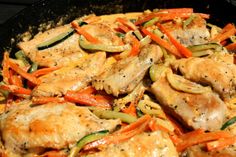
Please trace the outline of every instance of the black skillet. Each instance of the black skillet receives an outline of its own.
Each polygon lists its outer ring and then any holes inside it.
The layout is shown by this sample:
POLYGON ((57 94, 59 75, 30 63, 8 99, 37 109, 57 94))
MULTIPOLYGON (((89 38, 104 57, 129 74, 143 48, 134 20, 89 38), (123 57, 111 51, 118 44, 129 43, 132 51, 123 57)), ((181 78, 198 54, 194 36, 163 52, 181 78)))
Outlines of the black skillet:
POLYGON ((32 35, 38 34, 38 26, 43 23, 45 24, 50 23, 53 28, 59 20, 62 19, 62 23, 67 23, 74 19, 74 18, 82 16, 86 14, 94 13, 98 15, 105 14, 128 12, 142 11, 146 9, 163 8, 191 7, 197 12, 209 13, 211 16, 210 22, 214 24, 222 26, 228 22, 232 22, 236 23, 236 6, 229 3, 225 0, 41 0, 17 14, 10 19, 1 27, 0 32, 0 61, 2 57, 2 52, 6 49, 10 48, 12 56, 17 49, 16 45, 21 39, 20 34, 21 34, 29 30, 32 35))

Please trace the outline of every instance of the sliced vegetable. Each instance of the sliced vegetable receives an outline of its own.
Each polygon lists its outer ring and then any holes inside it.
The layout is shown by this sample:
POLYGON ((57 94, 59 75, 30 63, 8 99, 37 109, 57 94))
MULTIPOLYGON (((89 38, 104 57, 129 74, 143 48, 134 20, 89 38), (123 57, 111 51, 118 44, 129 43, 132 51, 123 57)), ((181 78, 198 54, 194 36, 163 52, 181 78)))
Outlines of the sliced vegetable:
POLYGON ((97 95, 95 95, 84 93, 73 91, 67 91, 64 97, 65 99, 66 100, 71 102, 78 103, 82 105, 93 106, 109 109, 111 108, 110 102, 111 104, 111 98, 107 96, 97 95))
POLYGON ((171 13, 193 13, 193 8, 173 8, 169 9, 161 9, 157 12, 171 13))
POLYGON ((141 48, 145 46, 146 45, 150 44, 152 42, 152 38, 151 40, 150 36, 147 36, 143 38, 140 40, 140 46, 141 48))
POLYGON ((229 132, 221 131, 210 132, 206 133, 202 130, 200 129, 198 129, 191 132, 185 134, 180 137, 181 138, 181 142, 177 144, 177 151, 180 152, 184 151, 187 148, 194 145, 211 141, 216 140, 223 138, 228 138, 232 136, 229 132))
POLYGON ((26 79, 33 83, 37 85, 37 83, 38 85, 40 81, 34 76, 33 75, 28 73, 21 69, 18 65, 11 61, 9 61, 9 65, 11 69, 12 69, 17 73, 26 79))
POLYGON ((101 43, 99 40, 91 35, 82 28, 80 27, 76 21, 73 21, 71 24, 74 29, 75 29, 77 33, 84 36, 89 42, 94 43, 101 43))
POLYGON ((127 33, 131 30, 129 28, 124 25, 121 25, 119 24, 117 29, 115 30, 120 31, 124 31, 122 32, 127 33))
POLYGON ((37 70, 32 73, 33 76, 38 77, 44 75, 45 75, 52 72, 61 68, 62 67, 55 66, 54 67, 44 68, 37 70))
POLYGON ((140 31, 138 29, 133 32, 138 39, 141 40, 143 39, 143 37, 140 31))
POLYGON ((62 42, 68 38, 72 35, 73 35, 74 31, 75 30, 71 28, 69 29, 67 30, 69 31, 60 34, 57 36, 45 41, 46 42, 40 43, 42 44, 37 45, 37 49, 39 50, 43 50, 54 46, 62 42))
POLYGON ((132 46, 129 56, 135 56, 139 54, 140 50, 140 43, 137 38, 132 35, 131 34, 132 46))
POLYGON ((190 81, 186 79, 181 76, 174 74, 173 74, 171 70, 168 70, 167 75, 167 79, 171 86, 173 88, 180 91, 187 92, 185 93, 199 94, 211 91, 212 90, 208 87, 204 87, 196 83, 190 81))
POLYGON ((155 64, 153 65, 152 65, 149 71, 149 73, 150 77, 153 82, 157 81, 161 76, 165 75, 169 68, 168 67, 164 65, 159 65, 155 64))
POLYGON ((0 87, 0 89, 8 91, 14 94, 19 94, 30 95, 31 94, 31 90, 30 89, 22 88, 24 87, 19 87, 15 85, 9 85, 1 84, 0 87))
POLYGON ((191 23, 194 19, 196 16, 195 14, 191 14, 193 15, 189 15, 191 16, 183 22, 183 29, 186 29, 189 24, 191 24, 191 23))
POLYGON ((223 41, 234 35, 235 35, 236 31, 236 29, 234 25, 230 23, 228 24, 222 29, 221 33, 217 35, 212 39, 210 40, 213 41, 221 42, 223 41))
POLYGON ((32 64, 29 70, 27 71, 30 73, 31 73, 35 72, 38 68, 38 64, 36 63, 32 63, 32 64))
POLYGON ((90 149, 98 147, 102 145, 109 144, 114 144, 122 142, 127 140, 138 134, 139 134, 147 129, 149 123, 151 119, 150 115, 145 115, 143 116, 133 123, 129 125, 128 125, 121 129, 117 131, 110 135, 106 136, 103 138, 99 140, 92 142, 88 144, 84 147, 84 150, 90 150, 90 149))
POLYGON ((137 117, 135 104, 132 102, 131 102, 128 107, 125 108, 121 111, 127 114, 129 114, 135 117, 137 117))
POLYGON ((227 147, 236 143, 236 136, 231 136, 233 137, 226 138, 222 138, 216 141, 210 142, 209 141, 206 145, 208 151, 218 151, 222 149, 227 147))
POLYGON ((108 119, 119 119, 123 122, 128 123, 132 123, 136 121, 137 119, 136 117, 129 114, 124 113, 115 111, 107 110, 105 110, 97 108, 90 108, 95 115, 101 118, 108 119))
POLYGON ((203 50, 201 51, 196 51, 192 52, 192 56, 195 57, 202 57, 210 55, 214 53, 212 50, 203 50))
POLYGON ((121 38, 124 38, 125 36, 125 34, 118 32, 117 31, 116 35, 121 38))
POLYGON ((216 43, 205 43, 207 44, 203 44, 188 46, 187 48, 191 51, 193 52, 206 50, 211 49, 216 50, 214 51, 219 51, 223 50, 223 48, 220 44, 216 43))
POLYGON ((64 98, 54 97, 33 97, 32 100, 33 104, 38 104, 36 105, 44 104, 52 102, 60 103, 65 102, 64 98))
POLYGON ((146 99, 139 101, 138 106, 138 107, 143 113, 151 115, 164 119, 166 118, 165 114, 159 104, 156 103, 150 100, 146 99))
POLYGON ((119 17, 115 20, 118 22, 119 22, 127 27, 132 30, 136 30, 137 29, 135 25, 131 22, 128 20, 124 18, 119 17))
POLYGON ((181 53, 180 55, 176 48, 165 40, 162 39, 156 35, 147 30, 148 29, 143 28, 142 31, 145 35, 149 35, 151 38, 153 40, 161 46, 168 50, 169 51, 176 56, 181 57, 181 53))
POLYGON ((22 60, 25 65, 29 65, 29 64, 28 60, 23 51, 24 50, 20 50, 15 53, 15 56, 18 60, 22 60))
POLYGON ((159 18, 158 17, 154 17, 154 18, 148 21, 143 24, 143 27, 149 27, 153 25, 158 22, 159 18))
POLYGON ((224 47, 229 51, 236 51, 236 42, 234 43, 232 43, 224 47))
POLYGON ((83 36, 80 36, 79 43, 82 48, 92 50, 100 50, 108 52, 121 52, 129 49, 131 47, 128 44, 120 46, 111 45, 101 44, 96 44, 90 43, 87 41, 86 40, 83 36))
POLYGON ((236 116, 232 117, 231 119, 224 123, 222 127, 221 126, 221 130, 224 130, 225 129, 236 122, 236 116))
POLYGON ((168 31, 165 27, 160 24, 157 24, 157 25, 160 29, 161 31, 165 33, 171 42, 178 50, 181 54, 182 55, 186 57, 190 57, 192 56, 192 52, 177 41, 168 31))
POLYGON ((78 154, 83 147, 87 144, 94 141, 98 140, 109 134, 109 130, 103 130, 101 131, 95 132, 87 135, 82 138, 77 142, 76 146, 71 149, 69 153, 69 156, 67 157, 74 157, 78 156, 78 154))

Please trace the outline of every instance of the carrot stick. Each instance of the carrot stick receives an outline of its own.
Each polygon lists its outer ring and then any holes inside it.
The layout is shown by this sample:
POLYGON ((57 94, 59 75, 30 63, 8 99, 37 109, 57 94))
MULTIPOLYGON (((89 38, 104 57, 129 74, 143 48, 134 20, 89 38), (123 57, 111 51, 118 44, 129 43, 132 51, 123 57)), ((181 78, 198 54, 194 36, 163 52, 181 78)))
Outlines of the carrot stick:
POLYGON ((142 132, 146 130, 151 119, 150 115, 146 115, 140 118, 135 122, 131 124, 126 126, 118 131, 99 140, 90 143, 86 145, 85 144, 84 150, 89 150, 93 148, 95 148, 101 145, 110 144, 112 143, 115 144, 125 141, 142 132))
POLYGON ((2 64, 3 70, 2 68, 3 81, 8 84, 9 82, 10 76, 9 67, 10 69, 9 62, 9 53, 8 52, 4 52, 3 60, 2 64))
POLYGON ((143 28, 142 31, 145 35, 149 35, 151 38, 153 40, 161 46, 163 47, 173 54, 178 57, 181 57, 181 53, 180 55, 176 48, 165 40, 162 39, 156 35, 148 31, 147 29, 143 28))
POLYGON ((18 65, 11 61, 9 61, 9 64, 10 68, 23 77, 31 82, 35 84, 39 84, 39 80, 34 76, 33 75, 28 73, 21 69, 18 65))
POLYGON ((136 30, 137 29, 135 25, 126 19, 119 17, 115 20, 118 22, 119 22, 127 27, 132 30, 136 30))
POLYGON ((96 92, 96 89, 94 87, 90 86, 87 87, 78 91, 79 93, 88 94, 92 94, 96 92))
POLYGON ((76 21, 73 21, 71 24, 73 28, 78 32, 76 33, 83 35, 89 42, 94 43, 101 43, 99 40, 91 35, 82 28, 80 27, 76 21))
POLYGON ((31 74, 34 76, 37 77, 44 75, 45 75, 52 72, 61 68, 62 67, 58 67, 56 66, 54 67, 44 68, 37 70, 31 74))
POLYGON ((31 90, 30 89, 22 88, 24 87, 19 87, 15 85, 0 85, 0 89, 6 90, 14 94, 21 94, 30 95, 31 94, 31 90))
POLYGON ((64 97, 65 99, 66 100, 71 102, 78 103, 82 105, 93 106, 105 108, 110 109, 111 107, 109 98, 105 96, 99 95, 95 95, 97 96, 90 94, 84 94, 79 92, 71 91, 67 91, 67 92, 64 97))
POLYGON ((165 27, 158 23, 157 25, 163 33, 165 33, 169 39, 178 50, 182 55, 186 57, 190 57, 192 56, 192 52, 177 41, 168 31, 165 27))
POLYGON ((209 141, 206 145, 208 151, 218 151, 230 145, 232 145, 236 143, 236 136, 232 136, 234 137, 224 138, 222 138, 216 141, 210 142, 209 141))
POLYGON ((231 51, 236 51, 236 42, 234 43, 232 43, 224 47, 228 50, 231 51))
POLYGON ((21 87, 23 87, 22 79, 21 76, 13 75, 10 77, 10 82, 9 80, 10 84, 15 85, 21 87))
POLYGON ((33 97, 32 100, 33 103, 36 104, 45 104, 51 102, 61 103, 65 102, 64 98, 54 97, 33 97))
POLYGON ((129 28, 123 25, 118 25, 118 29, 119 29, 126 33, 130 31, 129 28))
POLYGON ((132 46, 131 50, 129 54, 131 56, 135 56, 139 54, 140 50, 140 43, 136 37, 132 36, 131 39, 132 37, 132 46))
POLYGON ((136 26, 146 22, 158 16, 154 13, 151 13, 147 15, 140 19, 139 19, 134 23, 136 26))
POLYGON ((122 110, 122 112, 132 115, 136 117, 137 117, 136 110, 134 103, 131 102, 129 106, 129 107, 126 108, 122 110))
POLYGON ((178 136, 179 134, 179 136, 184 134, 184 131, 180 124, 175 120, 167 114, 166 115, 167 119, 171 122, 174 127, 174 131, 178 136))
POLYGON ((184 150, 188 147, 198 144, 215 140, 217 140, 221 138, 227 138, 232 136, 227 132, 225 131, 218 131, 214 132, 204 133, 203 130, 199 129, 194 131, 193 131, 189 133, 182 135, 182 137, 179 137, 183 140, 177 145, 177 150, 178 152, 182 152, 184 150))
POLYGON ((172 8, 170 9, 162 9, 157 12, 160 12, 175 13, 193 13, 193 8, 172 8))
POLYGON ((228 24, 222 29, 221 33, 217 35, 212 39, 210 40, 212 41, 216 41, 221 42, 227 39, 231 36, 235 34, 236 33, 236 29, 234 25, 230 23, 228 24))

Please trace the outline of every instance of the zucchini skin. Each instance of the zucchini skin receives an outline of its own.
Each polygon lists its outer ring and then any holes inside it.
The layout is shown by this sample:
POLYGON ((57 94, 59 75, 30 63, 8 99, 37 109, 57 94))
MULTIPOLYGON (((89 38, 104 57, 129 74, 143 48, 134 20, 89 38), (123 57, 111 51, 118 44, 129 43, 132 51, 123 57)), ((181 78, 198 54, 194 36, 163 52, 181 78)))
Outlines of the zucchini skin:
POLYGON ((235 116, 223 124, 223 127, 222 125, 221 130, 224 130, 225 129, 236 122, 236 116, 235 116))
POLYGON ((71 28, 71 29, 64 33, 62 33, 57 36, 42 43, 37 46, 38 51, 39 50, 43 50, 54 46, 62 42, 74 34, 75 30, 71 28))
POLYGON ((100 139, 105 136, 109 133, 109 130, 102 130, 100 131, 91 133, 91 134, 86 135, 78 141, 75 147, 73 147, 70 151, 70 153, 68 157, 76 157, 80 151, 86 144, 97 140, 100 139))

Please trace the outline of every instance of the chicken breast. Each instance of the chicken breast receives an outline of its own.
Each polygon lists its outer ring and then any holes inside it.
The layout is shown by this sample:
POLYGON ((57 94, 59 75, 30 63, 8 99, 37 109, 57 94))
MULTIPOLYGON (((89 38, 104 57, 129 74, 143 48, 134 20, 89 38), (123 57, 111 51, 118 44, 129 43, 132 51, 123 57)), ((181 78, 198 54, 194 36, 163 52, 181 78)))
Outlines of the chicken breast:
POLYGON ((214 151, 208 152, 204 151, 204 146, 202 145, 197 145, 189 147, 186 151, 181 154, 181 157, 235 157, 236 155, 236 146, 234 145, 218 151, 214 151))
POLYGON ((113 64, 110 68, 105 71, 100 75, 92 82, 94 87, 98 90, 102 90, 103 89, 109 94, 114 94, 112 95, 117 96, 120 94, 128 93, 132 91, 140 82, 143 78, 146 72, 150 66, 159 60, 162 56, 162 52, 159 46, 155 45, 148 45, 142 49, 140 54, 139 56, 131 57, 124 59, 121 60, 113 64))
POLYGON ((105 52, 97 52, 99 53, 92 54, 86 57, 81 59, 77 64, 73 64, 69 66, 65 67, 62 68, 49 74, 42 77, 40 77, 41 83, 36 87, 34 89, 32 93, 33 96, 61 96, 67 92, 69 90, 73 90, 75 91, 87 86, 92 80, 93 78, 102 72, 103 66, 105 62, 106 58, 106 56, 105 52))
POLYGON ((224 103, 218 96, 218 95, 212 92, 208 92, 201 94, 196 94, 184 93, 173 89, 170 85, 165 77, 162 77, 156 81, 151 87, 151 91, 159 102, 169 113, 177 118, 181 121, 187 126, 195 129, 200 128, 210 131, 216 130, 220 129, 223 123, 224 117, 225 117, 226 107, 224 103))
POLYGON ((236 81, 236 66, 227 62, 221 61, 217 61, 216 59, 202 58, 190 58, 186 59, 177 60, 171 65, 175 68, 174 69, 178 70, 183 74, 185 78, 199 83, 212 86, 215 92, 216 92, 220 94, 221 98, 226 99, 231 97, 235 95, 236 81))
POLYGON ((171 31, 171 33, 175 39, 176 39, 182 44, 185 46, 196 45, 200 44, 207 43, 210 37, 210 33, 208 29, 206 27, 206 21, 202 18, 199 16, 195 16, 195 17, 191 22, 191 23, 184 28, 183 24, 175 21, 165 23, 164 26, 171 31))
POLYGON ((43 148, 51 148, 58 149, 67 148, 75 143, 84 136, 90 133, 101 130, 113 130, 119 123, 120 125, 120 120, 104 120, 100 119, 90 112, 87 108, 83 107, 79 107, 71 103, 63 103, 59 104, 55 103, 50 103, 39 106, 30 107, 31 102, 22 102, 18 106, 6 113, 2 114, 0 118, 0 126, 2 138, 4 142, 5 148, 11 151, 19 154, 23 154, 28 151, 39 150, 43 148))
POLYGON ((178 157, 178 154, 172 142, 167 134, 163 132, 157 131, 158 132, 148 133, 143 133, 135 136, 129 140, 125 142, 113 145, 109 145, 108 147, 101 151, 97 153, 86 155, 84 156, 89 157, 105 157, 103 156, 111 157, 109 156, 116 157, 178 157))
POLYGON ((72 62, 76 62, 77 61, 87 53, 85 52, 80 48, 78 40, 79 40, 79 34, 75 33, 65 40, 49 48, 42 50, 38 50, 37 47, 40 44, 59 35, 59 34, 67 32, 70 28, 70 25, 64 25, 66 26, 62 26, 48 30, 35 36, 32 40, 24 42, 20 42, 18 45, 20 49, 22 49, 26 56, 30 58, 30 60, 36 63, 41 66, 51 67, 52 66, 63 66, 68 64, 72 62))

